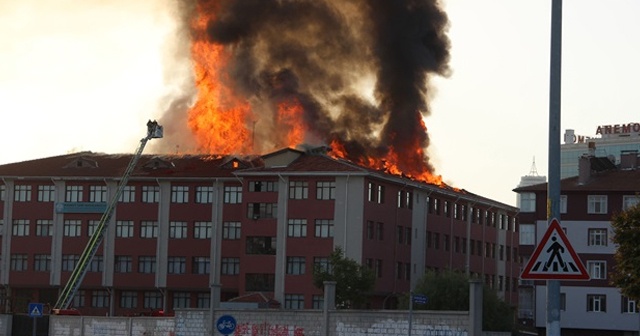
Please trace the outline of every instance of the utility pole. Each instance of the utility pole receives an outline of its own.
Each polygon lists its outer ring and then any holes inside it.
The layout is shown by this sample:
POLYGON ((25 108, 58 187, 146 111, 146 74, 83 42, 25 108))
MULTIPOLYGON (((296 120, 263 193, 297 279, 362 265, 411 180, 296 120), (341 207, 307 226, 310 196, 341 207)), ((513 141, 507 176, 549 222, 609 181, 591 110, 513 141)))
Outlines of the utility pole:
MULTIPOLYGON (((560 220, 560 132, 561 110, 561 60, 562 38, 562 0, 552 0, 550 68, 549 122, 549 143, 548 164, 549 176, 547 205, 548 203, 547 216, 549 226, 554 218, 560 220)), ((560 280, 547 280, 547 309, 546 335, 551 336, 560 336, 561 327, 560 324, 560 280)))

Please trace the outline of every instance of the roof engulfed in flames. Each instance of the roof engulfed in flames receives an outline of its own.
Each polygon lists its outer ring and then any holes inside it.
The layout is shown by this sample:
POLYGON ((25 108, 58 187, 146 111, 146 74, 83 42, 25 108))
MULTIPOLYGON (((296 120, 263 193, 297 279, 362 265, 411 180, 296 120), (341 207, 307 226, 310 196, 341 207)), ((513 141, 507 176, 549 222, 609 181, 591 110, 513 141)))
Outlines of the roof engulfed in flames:
POLYGON ((427 100, 429 77, 433 75, 448 75, 449 41, 446 35, 448 19, 436 0, 367 1, 293 0, 274 1, 254 0, 221 0, 216 2, 200 0, 191 19, 193 65, 198 92, 197 100, 188 112, 188 126, 193 133, 199 152, 238 154, 262 153, 285 147, 295 147, 302 144, 331 144, 331 155, 368 167, 434 184, 442 184, 441 177, 435 174, 426 152, 429 142, 424 118, 430 113, 427 100))

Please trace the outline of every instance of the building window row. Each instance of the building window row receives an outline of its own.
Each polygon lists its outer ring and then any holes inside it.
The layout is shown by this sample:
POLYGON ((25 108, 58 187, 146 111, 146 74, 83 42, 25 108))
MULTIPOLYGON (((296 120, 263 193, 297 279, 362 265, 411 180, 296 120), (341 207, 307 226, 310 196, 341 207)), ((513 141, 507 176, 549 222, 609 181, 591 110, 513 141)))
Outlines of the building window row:
POLYGON ((499 214, 490 211, 472 207, 463 204, 453 203, 447 200, 443 200, 433 197, 427 197, 428 209, 429 214, 440 215, 462 221, 466 221, 470 220, 473 223, 484 225, 504 230, 516 232, 518 224, 516 216, 510 216, 506 214, 499 214))

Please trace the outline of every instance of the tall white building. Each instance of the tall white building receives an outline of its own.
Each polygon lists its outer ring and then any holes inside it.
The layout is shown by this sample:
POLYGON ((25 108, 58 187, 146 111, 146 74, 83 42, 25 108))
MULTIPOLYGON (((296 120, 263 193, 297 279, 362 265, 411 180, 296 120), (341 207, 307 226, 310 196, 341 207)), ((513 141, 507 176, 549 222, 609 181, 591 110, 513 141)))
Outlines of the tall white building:
POLYGON ((597 157, 609 157, 614 163, 619 164, 621 153, 634 150, 640 150, 640 123, 634 123, 606 125, 597 126, 595 130, 595 134, 591 136, 577 135, 573 129, 565 129, 564 142, 561 146, 561 177, 562 179, 578 175, 578 162, 580 157, 584 154, 590 154, 597 157))

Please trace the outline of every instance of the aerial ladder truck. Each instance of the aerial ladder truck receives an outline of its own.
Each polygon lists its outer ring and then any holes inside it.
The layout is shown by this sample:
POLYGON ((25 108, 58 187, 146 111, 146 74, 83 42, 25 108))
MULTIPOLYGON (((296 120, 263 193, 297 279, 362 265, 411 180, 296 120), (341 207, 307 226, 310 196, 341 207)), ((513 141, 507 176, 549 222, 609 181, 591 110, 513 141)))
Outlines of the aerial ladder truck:
POLYGON ((159 125, 156 121, 149 120, 147 124, 147 133, 146 137, 142 138, 122 177, 115 194, 111 199, 94 232, 88 242, 64 288, 63 288, 57 301, 52 309, 52 313, 57 314, 68 309, 73 298, 80 286, 91 262, 102 242, 108 224, 112 216, 118 201, 125 187, 132 172, 141 156, 147 142, 153 138, 163 138, 163 127, 159 125))

